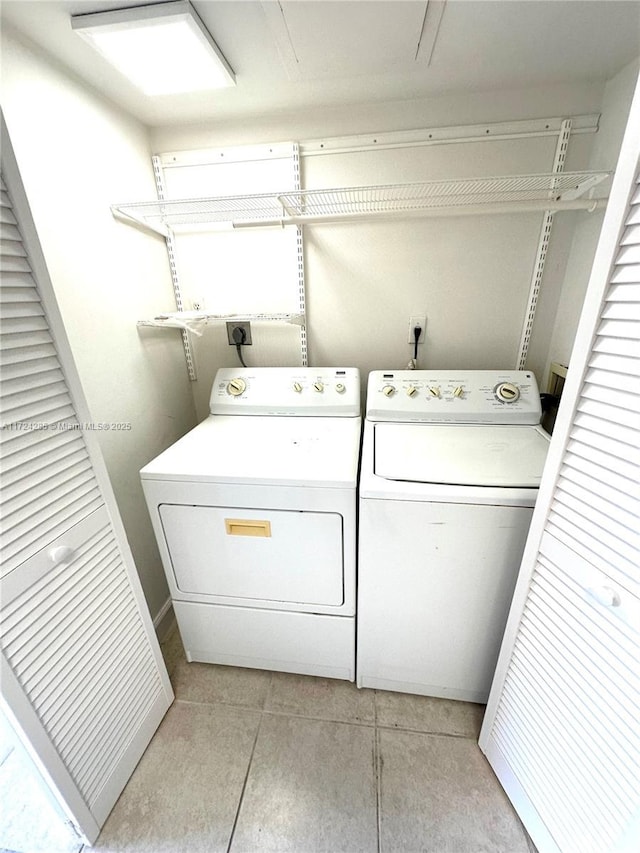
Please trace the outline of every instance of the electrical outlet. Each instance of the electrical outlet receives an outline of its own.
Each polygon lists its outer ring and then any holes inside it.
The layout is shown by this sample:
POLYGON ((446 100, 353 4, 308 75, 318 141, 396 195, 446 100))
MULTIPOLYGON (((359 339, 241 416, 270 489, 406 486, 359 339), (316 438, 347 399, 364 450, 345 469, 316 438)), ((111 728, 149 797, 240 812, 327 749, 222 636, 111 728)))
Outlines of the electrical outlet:
POLYGON ((421 329, 418 344, 423 344, 425 340, 427 319, 425 315, 416 316, 411 316, 409 321, 408 340, 408 344, 414 344, 415 340, 414 335, 414 328, 418 325, 421 329))
POLYGON ((242 346, 252 345, 251 329, 251 325, 249 321, 227 321, 226 324, 228 340, 229 344, 235 346, 236 342, 233 337, 233 331, 237 328, 242 328, 245 332, 245 339, 242 346))
POLYGON ((194 297, 192 300, 192 310, 202 312, 205 310, 205 304, 204 297, 194 297))

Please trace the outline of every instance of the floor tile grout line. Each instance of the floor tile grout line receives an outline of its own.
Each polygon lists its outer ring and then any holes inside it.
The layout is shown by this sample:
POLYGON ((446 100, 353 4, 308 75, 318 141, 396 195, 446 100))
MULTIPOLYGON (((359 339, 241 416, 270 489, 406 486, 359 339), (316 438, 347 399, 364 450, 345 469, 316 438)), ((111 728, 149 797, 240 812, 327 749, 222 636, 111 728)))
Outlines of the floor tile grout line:
POLYGON ((275 675, 273 671, 270 674, 269 683, 268 687, 266 691, 261 710, 264 712, 266 710, 270 700, 273 687, 273 683, 275 675))
POLYGON ((255 707, 218 701, 214 702, 201 702, 176 698, 175 701, 188 705, 194 705, 214 708, 219 707, 228 708, 278 717, 289 717, 310 720, 318 722, 332 722, 347 725, 352 725, 365 728, 377 728, 383 730, 459 739, 477 742, 478 734, 466 734, 451 732, 446 732, 408 727, 390 724, 380 724, 374 717, 374 721, 363 721, 352 719, 337 719, 333 717, 324 717, 274 709, 255 707))
POLYGON ((226 853, 230 853, 244 797, 251 769, 255 751, 263 720, 263 713, 261 713, 259 720, 247 768, 234 819, 230 834, 226 853))
POLYGON ((381 853, 382 839, 382 792, 381 788, 382 782, 382 765, 380 744, 379 737, 379 730, 377 726, 374 729, 374 745, 375 767, 376 789, 376 823, 377 845, 377 853, 381 853))
POLYGON ((9 746, 8 750, 2 759, 0 759, 0 766, 1 768, 10 757, 15 750, 14 746, 9 746))

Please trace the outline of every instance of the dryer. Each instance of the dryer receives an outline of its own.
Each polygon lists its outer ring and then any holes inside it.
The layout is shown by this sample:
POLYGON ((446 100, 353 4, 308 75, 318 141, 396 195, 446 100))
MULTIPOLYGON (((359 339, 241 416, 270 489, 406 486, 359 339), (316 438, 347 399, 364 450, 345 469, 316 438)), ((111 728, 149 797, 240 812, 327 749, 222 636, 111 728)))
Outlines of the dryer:
POLYGON ((538 386, 532 373, 524 371, 414 371, 371 372, 368 383, 360 488, 357 685, 483 703, 487 699, 550 439, 539 425, 541 414, 538 386))
POLYGON ((359 371, 351 368, 251 368, 219 370, 211 390, 210 417, 142 469, 141 479, 188 660, 326 676, 354 681, 355 675, 356 537, 356 494, 361 432, 359 371))

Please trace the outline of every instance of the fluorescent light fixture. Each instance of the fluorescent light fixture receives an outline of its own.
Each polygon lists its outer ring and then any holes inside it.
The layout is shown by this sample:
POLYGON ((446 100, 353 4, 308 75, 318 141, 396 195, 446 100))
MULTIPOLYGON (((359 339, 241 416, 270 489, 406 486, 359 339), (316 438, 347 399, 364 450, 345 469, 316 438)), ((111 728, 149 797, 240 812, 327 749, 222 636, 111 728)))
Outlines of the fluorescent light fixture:
POLYGON ((71 16, 71 27, 147 95, 159 95, 221 88, 235 85, 235 75, 218 47, 188 0, 175 1, 96 13, 71 16))

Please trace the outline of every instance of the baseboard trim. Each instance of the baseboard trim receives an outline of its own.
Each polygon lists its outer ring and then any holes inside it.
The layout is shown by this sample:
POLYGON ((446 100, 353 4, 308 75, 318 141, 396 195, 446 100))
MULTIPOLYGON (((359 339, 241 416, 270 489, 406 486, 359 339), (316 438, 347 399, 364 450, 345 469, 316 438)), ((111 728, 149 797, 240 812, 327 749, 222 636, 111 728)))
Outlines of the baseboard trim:
POLYGON ((169 597, 153 620, 153 623, 159 643, 165 641, 173 629, 176 622, 171 598, 169 597))

